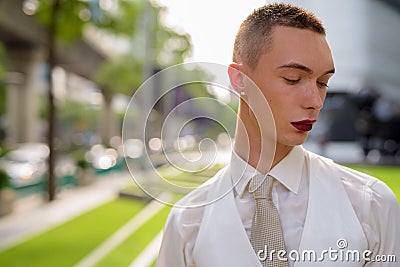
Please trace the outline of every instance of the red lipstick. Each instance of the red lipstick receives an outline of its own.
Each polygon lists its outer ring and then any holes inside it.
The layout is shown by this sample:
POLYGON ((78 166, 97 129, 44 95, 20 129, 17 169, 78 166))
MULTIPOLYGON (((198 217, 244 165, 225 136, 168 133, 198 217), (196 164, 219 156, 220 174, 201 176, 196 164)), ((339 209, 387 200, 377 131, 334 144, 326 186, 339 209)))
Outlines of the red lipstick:
POLYGON ((316 121, 317 120, 301 120, 303 121, 293 122, 291 123, 296 129, 300 131, 307 132, 311 130, 313 125, 316 121))

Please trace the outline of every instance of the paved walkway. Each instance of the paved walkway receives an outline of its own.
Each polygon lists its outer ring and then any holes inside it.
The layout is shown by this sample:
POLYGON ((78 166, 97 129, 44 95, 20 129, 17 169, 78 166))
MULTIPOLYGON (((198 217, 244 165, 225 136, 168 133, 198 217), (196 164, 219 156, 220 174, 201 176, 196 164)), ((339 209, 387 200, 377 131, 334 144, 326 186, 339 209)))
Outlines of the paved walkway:
POLYGON ((100 205, 117 197, 120 189, 128 184, 133 182, 129 173, 125 171, 101 176, 97 178, 95 183, 89 186, 76 188, 66 189, 59 193, 56 200, 50 203, 44 201, 42 195, 34 195, 21 199, 16 202, 14 213, 0 218, 0 251, 4 250, 43 232, 100 205))

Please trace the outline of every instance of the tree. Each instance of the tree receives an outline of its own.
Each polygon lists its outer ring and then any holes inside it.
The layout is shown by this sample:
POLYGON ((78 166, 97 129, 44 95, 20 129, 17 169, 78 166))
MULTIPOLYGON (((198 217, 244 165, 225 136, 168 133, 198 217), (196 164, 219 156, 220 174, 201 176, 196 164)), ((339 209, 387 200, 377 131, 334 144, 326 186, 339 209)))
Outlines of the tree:
MULTIPOLYGON (((57 109, 54 101, 52 77, 51 73, 57 62, 55 50, 57 41, 66 42, 73 42, 80 39, 86 26, 90 25, 115 35, 127 36, 137 43, 143 36, 139 35, 135 37, 142 18, 141 14, 145 14, 149 7, 154 16, 152 16, 153 21, 150 34, 154 36, 154 56, 151 65, 161 67, 182 62, 184 57, 190 53, 191 45, 189 35, 179 34, 172 30, 165 27, 160 21, 160 15, 166 9, 153 4, 149 5, 147 1, 132 0, 128 1, 120 0, 113 1, 93 0, 89 1, 75 0, 26 0, 25 3, 30 3, 35 5, 34 13, 40 22, 48 28, 47 45, 48 55, 47 60, 48 71, 47 75, 48 93, 48 143, 50 151, 48 177, 48 201, 55 199, 55 183, 54 168, 55 158, 54 141, 57 109)), ((117 92, 128 94, 142 82, 141 74, 146 67, 146 61, 137 57, 132 52, 131 56, 118 58, 109 63, 103 65, 96 79, 100 86, 105 102, 105 109, 110 111, 112 95, 117 92)))
POLYGON ((119 9, 117 13, 112 10, 112 7, 101 5, 102 1, 57 0, 41 0, 39 1, 29 0, 24 3, 30 3, 36 5, 34 10, 39 21, 48 27, 47 44, 47 60, 48 71, 47 75, 48 93, 48 104, 49 108, 48 117, 48 144, 50 151, 48 168, 48 197, 49 201, 55 200, 55 188, 56 188, 54 171, 55 159, 55 151, 54 147, 56 116, 56 108, 54 100, 52 76, 52 71, 57 64, 57 60, 55 51, 57 40, 71 42, 81 37, 85 26, 89 24, 107 29, 111 29, 117 32, 133 34, 135 25, 128 22, 131 18, 137 16, 136 2, 132 1, 119 1, 119 9))
MULTIPOLYGON (((130 21, 137 26, 133 27, 137 29, 136 34, 131 35, 130 44, 131 49, 120 55, 110 60, 103 63, 95 77, 96 83, 100 86, 105 102, 105 116, 103 116, 103 124, 113 121, 112 117, 111 104, 112 97, 115 93, 119 93, 130 96, 134 94, 141 84, 141 83, 155 72, 165 67, 181 63, 191 52, 191 41, 189 35, 178 33, 174 30, 167 27, 160 21, 166 9, 151 2, 147 2, 143 1, 139 7, 141 15, 134 21, 130 21)), ((112 136, 107 136, 102 139, 108 139, 112 136)))
POLYGON ((3 151, 1 151, 2 149, 1 145, 5 137, 5 130, 4 125, 2 122, 3 116, 6 112, 6 101, 7 103, 6 96, 6 89, 5 84, 6 72, 5 51, 4 47, 2 43, 0 43, 0 157, 3 151))
POLYGON ((127 95, 131 95, 140 85, 146 77, 143 77, 143 65, 149 60, 153 70, 161 69, 165 67, 181 63, 191 52, 192 45, 189 34, 181 34, 167 27, 161 22, 161 18, 166 10, 166 7, 161 7, 151 3, 142 2, 138 7, 142 16, 137 17, 135 21, 130 20, 131 24, 135 24, 134 29, 141 28, 141 31, 131 32, 131 50, 122 54, 111 60, 104 62, 95 77, 95 81, 106 90, 111 90, 112 93, 121 93, 127 95), (153 40, 150 45, 152 51, 152 55, 150 59, 146 57, 144 46, 145 31, 149 30, 153 40), (144 27, 143 22, 144 18, 151 20, 150 27, 144 27), (151 9, 146 9, 147 4, 151 9))
MULTIPOLYGON (((4 113, 5 113, 6 96, 5 91, 4 80, 6 72, 5 52, 4 49, 3 45, 0 42, 0 116, 4 113)), ((0 124, 0 133, 2 129, 0 124)), ((0 142, 1 140, 1 133, 0 135, 0 142)))

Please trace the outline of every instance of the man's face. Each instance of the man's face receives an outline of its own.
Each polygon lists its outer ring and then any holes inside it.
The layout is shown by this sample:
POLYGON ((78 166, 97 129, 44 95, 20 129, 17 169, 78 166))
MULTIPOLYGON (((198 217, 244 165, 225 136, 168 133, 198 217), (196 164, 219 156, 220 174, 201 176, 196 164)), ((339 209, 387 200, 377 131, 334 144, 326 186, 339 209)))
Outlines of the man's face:
POLYGON ((334 74, 334 65, 330 50, 324 35, 307 30, 300 29, 289 27, 278 26, 273 28, 272 37, 272 42, 267 52, 260 57, 257 65, 253 70, 247 69, 246 73, 257 85, 260 89, 268 102, 272 111, 276 126, 277 140, 277 145, 292 146, 299 145, 304 143, 313 124, 317 119, 325 99, 328 80, 334 74))

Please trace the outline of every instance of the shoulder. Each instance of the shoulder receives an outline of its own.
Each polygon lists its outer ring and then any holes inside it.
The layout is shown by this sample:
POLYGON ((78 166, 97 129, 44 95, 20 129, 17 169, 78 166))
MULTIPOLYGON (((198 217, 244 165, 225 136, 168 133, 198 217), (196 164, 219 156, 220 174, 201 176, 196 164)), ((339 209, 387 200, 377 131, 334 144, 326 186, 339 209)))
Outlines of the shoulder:
POLYGON ((324 171, 326 175, 333 176, 340 179, 344 187, 349 198, 356 210, 359 209, 365 209, 370 212, 371 206, 380 206, 381 208, 396 209, 398 208, 398 201, 392 190, 382 181, 370 175, 336 163, 332 160, 309 152, 310 160, 317 162, 319 166, 323 166, 324 171))
POLYGON ((211 181, 203 184, 203 185, 192 191, 176 203, 172 208, 169 215, 164 229, 162 242, 158 256, 158 266, 194 266, 194 259, 192 253, 194 246, 196 242, 202 220, 204 211, 204 205, 200 205, 207 200, 208 193, 207 189, 214 179, 218 179, 216 175, 211 181))
POLYGON ((336 177, 341 179, 342 183, 346 186, 351 186, 359 189, 366 190, 390 199, 394 197, 394 194, 390 188, 383 182, 375 177, 359 171, 350 168, 336 163, 331 159, 315 154, 311 152, 307 151, 307 153, 311 161, 317 162, 318 166, 323 166, 324 172, 330 175, 336 176, 336 177))
POLYGON ((225 167, 207 181, 189 193, 177 202, 172 208, 168 217, 167 221, 167 225, 174 225, 174 228, 182 230, 180 234, 184 236, 187 231, 192 232, 198 230, 202 220, 204 211, 204 208, 207 203, 208 194, 210 189, 215 183, 216 180, 225 172, 227 167, 225 167))
POLYGON ((382 181, 375 177, 359 171, 334 163, 333 167, 336 171, 338 176, 341 180, 347 191, 350 192, 357 193, 359 198, 363 199, 365 201, 370 202, 372 201, 377 202, 384 206, 398 206, 396 197, 391 189, 382 181))
POLYGON ((363 206, 365 210, 364 214, 368 217, 376 217, 377 220, 386 219, 381 217, 382 209, 388 211, 395 211, 399 208, 397 199, 394 193, 387 184, 377 178, 359 171, 354 170, 345 166, 337 165, 339 176, 349 197, 353 204, 353 206, 363 206))

